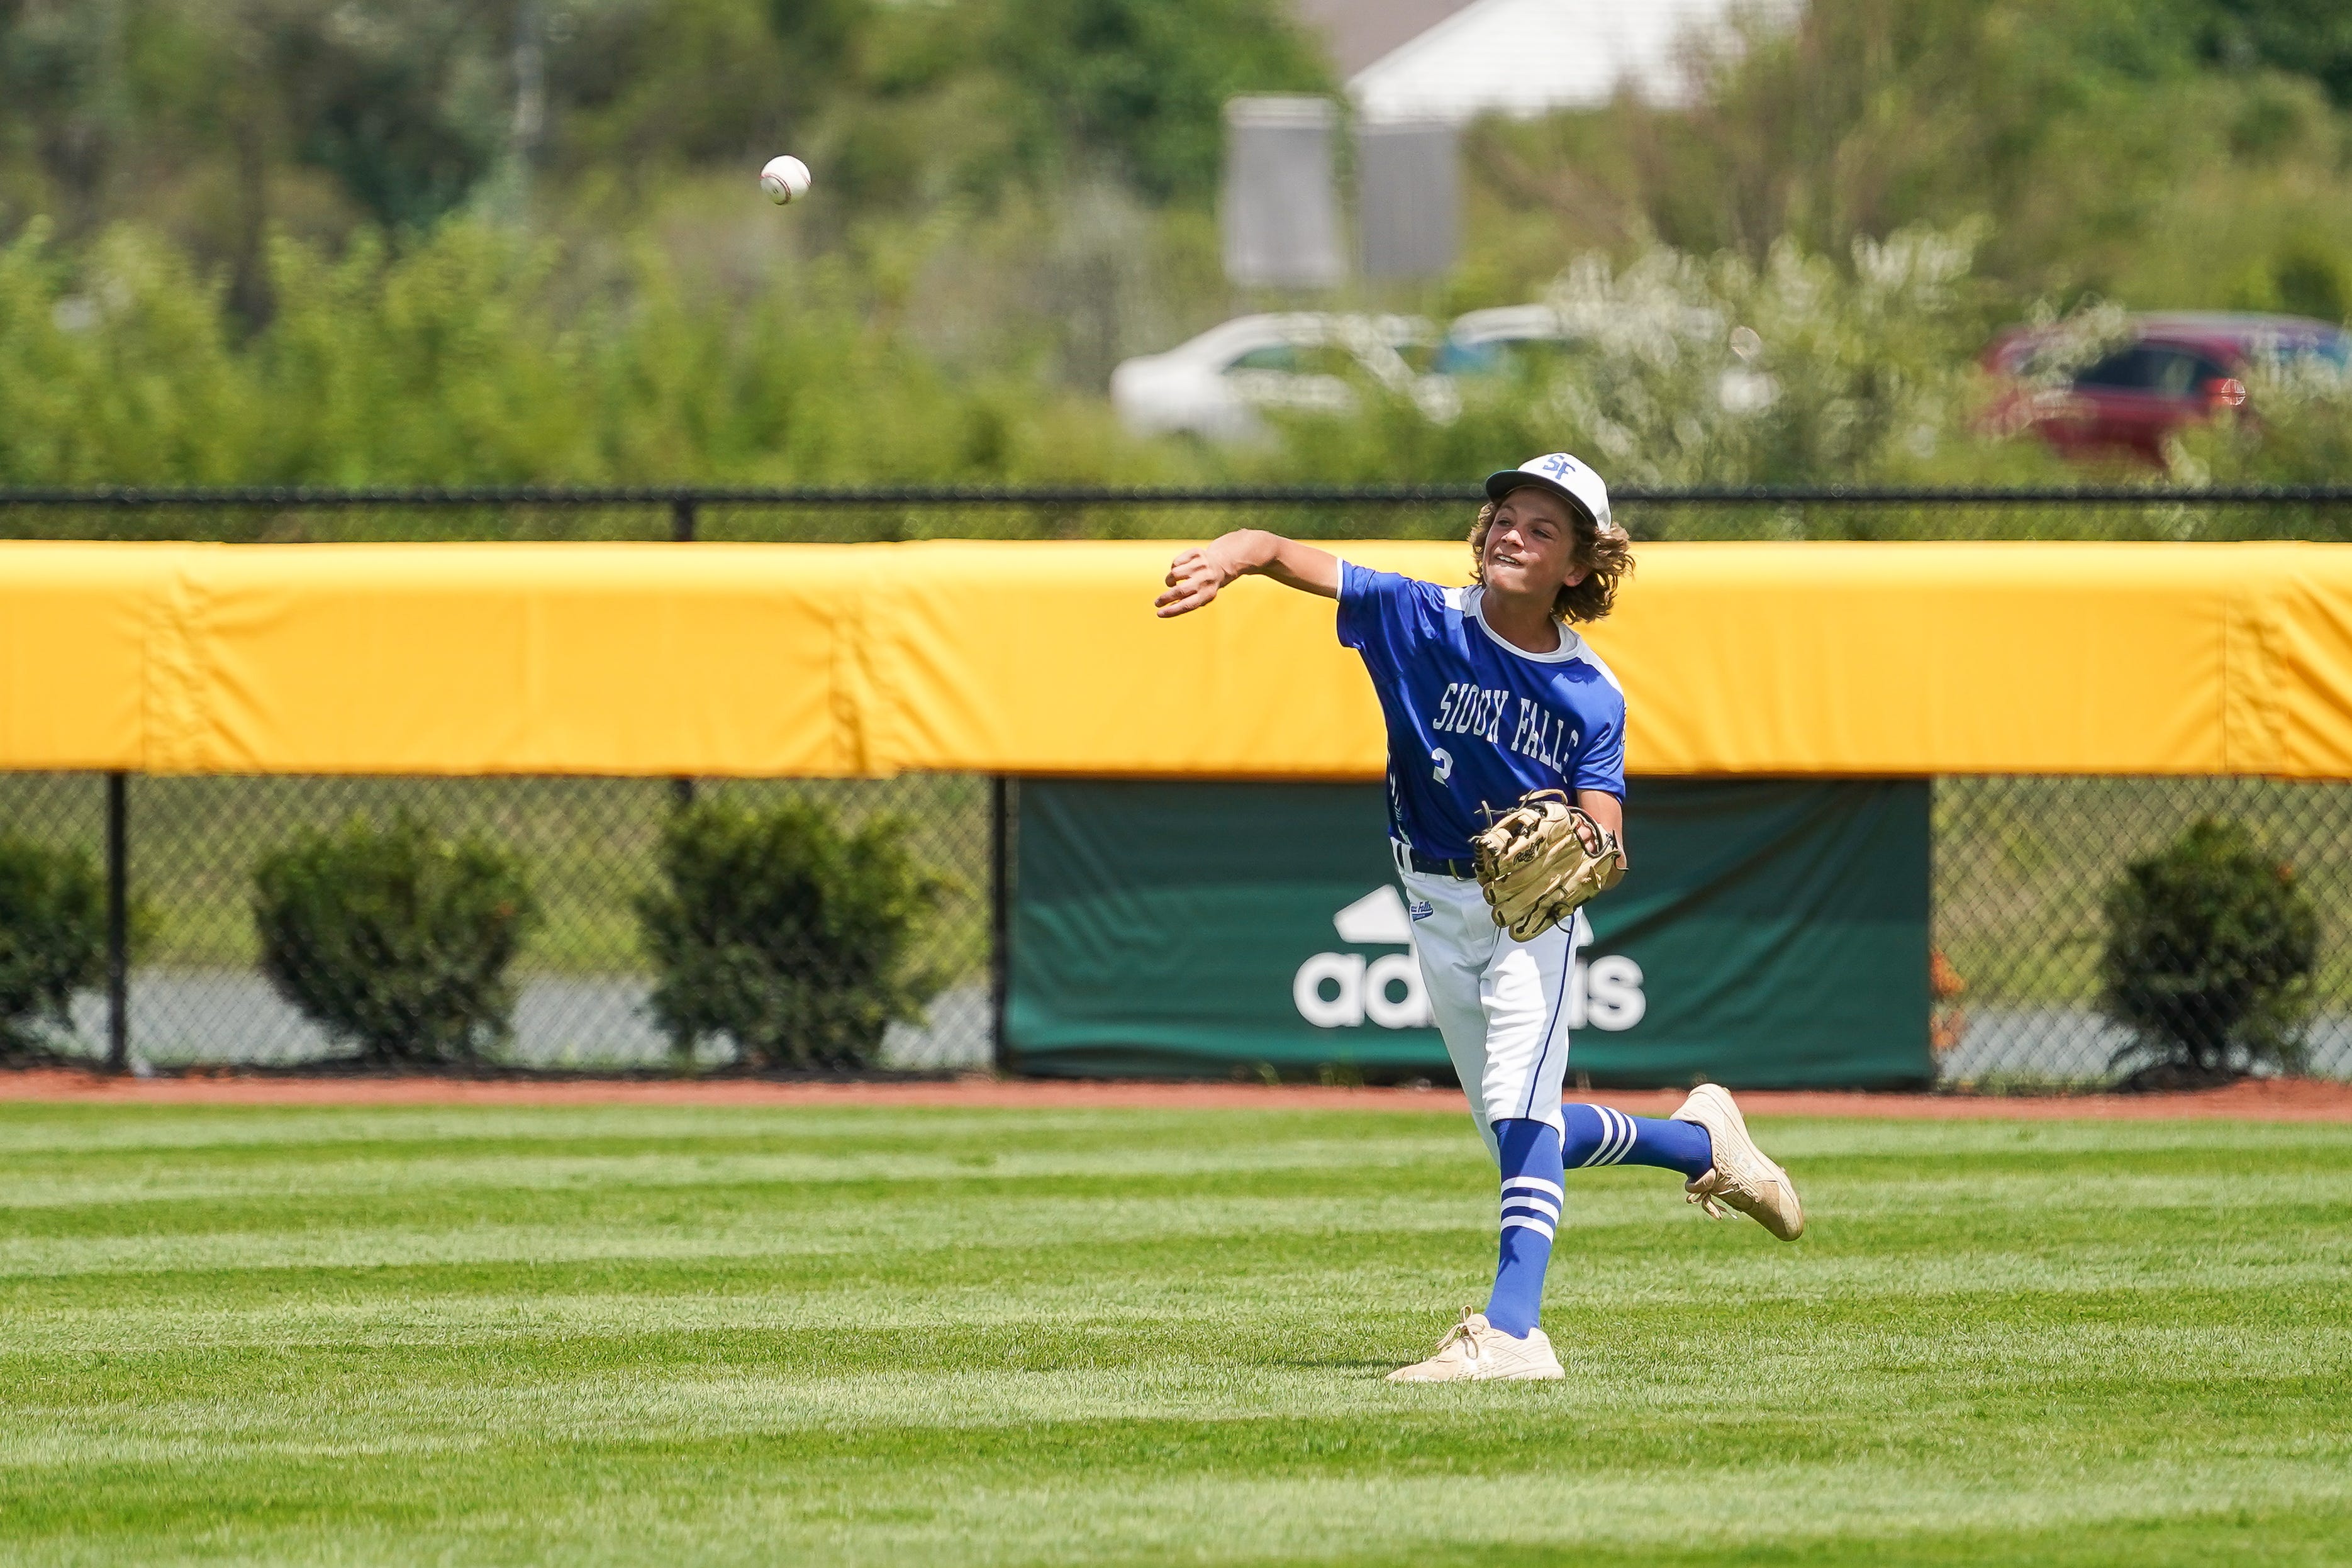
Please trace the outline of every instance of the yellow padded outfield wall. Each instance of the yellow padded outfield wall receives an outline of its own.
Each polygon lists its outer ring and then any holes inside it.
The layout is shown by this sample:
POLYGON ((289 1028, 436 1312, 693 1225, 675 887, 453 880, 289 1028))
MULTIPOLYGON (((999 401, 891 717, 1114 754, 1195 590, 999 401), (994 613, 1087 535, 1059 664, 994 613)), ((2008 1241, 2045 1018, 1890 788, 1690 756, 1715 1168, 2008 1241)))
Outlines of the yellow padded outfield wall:
MULTIPOLYGON (((1245 580, 1206 612, 1162 623, 1150 604, 1172 547, 1163 542, 935 542, 866 546, 0 544, 0 768, 206 772, 529 773, 867 776, 917 769, 1237 777, 1371 778, 1382 762, 1378 712, 1355 656, 1334 642, 1330 603, 1245 580)), ((2236 773, 2352 779, 2352 546, 2294 544, 1648 544, 1617 614, 1590 633, 1630 693, 1629 767, 1649 774, 2236 773)), ((1331 547, 1348 558, 1451 583, 1465 580, 1463 545, 1384 542, 1331 547)))

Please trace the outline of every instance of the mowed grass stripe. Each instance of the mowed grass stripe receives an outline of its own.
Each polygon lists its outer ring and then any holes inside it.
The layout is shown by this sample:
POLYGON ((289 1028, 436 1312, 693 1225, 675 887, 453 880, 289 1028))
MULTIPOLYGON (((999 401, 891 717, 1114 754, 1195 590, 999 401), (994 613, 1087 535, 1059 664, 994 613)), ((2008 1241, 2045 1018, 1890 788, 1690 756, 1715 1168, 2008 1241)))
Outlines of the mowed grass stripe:
POLYGON ((13 1108, 0 1113, 0 1557, 20 1563, 1448 1562, 2106 1561, 2338 1561, 2352 1514, 2350 1128, 2212 1124, 1761 1124, 1804 1182, 1814 1232, 1795 1247, 1696 1217, 1663 1172, 1579 1175, 1547 1310, 1573 1375, 1565 1385, 1404 1389, 1380 1381, 1482 1291, 1493 1249, 1491 1176, 1463 1119, 1363 1113, 834 1110, 13 1108))
MULTIPOLYGON (((436 1192, 446 1196, 473 1189, 612 1191, 782 1184, 803 1186, 874 1183, 1052 1182, 1058 1189, 1077 1179, 1170 1181, 1196 1176, 1227 1183, 1270 1172, 1292 1180, 1322 1173, 1349 1177, 1370 1166, 1392 1167, 1458 1161, 1462 1138, 1426 1132, 1367 1147, 1363 1141, 1307 1140, 1221 1149, 1106 1151, 1097 1155, 875 1150, 767 1152, 663 1149, 590 1154, 518 1151, 433 1154, 436 1192)), ((47 1157, 0 1197, 0 1209, 228 1197, 272 1190, 276 1180, 299 1178, 308 1195, 344 1195, 390 1191, 413 1173, 414 1158, 333 1156, 316 1147, 305 1156, 142 1159, 144 1169, 125 1174, 119 1158, 91 1163, 47 1157)))
MULTIPOLYGON (((107 1161, 145 1148, 182 1156, 244 1150, 265 1158, 362 1147, 385 1158, 446 1158, 472 1147, 510 1153, 541 1150, 582 1155, 668 1151, 700 1154, 878 1149, 918 1156, 940 1150, 1024 1154, 1047 1159, 1136 1148, 1138 1127, 1185 1123, 1181 1142, 1150 1141, 1163 1154, 1330 1142, 1373 1150, 1401 1139, 1453 1143, 1470 1124, 1454 1094, 1433 1091, 1408 1102, 1414 1110, 1160 1112, 1131 1109, 1002 1109, 778 1106, 357 1107, 205 1106, 0 1102, 0 1155, 41 1154, 55 1159, 107 1161)), ((1791 1155, 1991 1153, 2009 1148, 2115 1155, 2138 1150, 2179 1153, 2334 1146, 2342 1134, 2339 1124, 2214 1120, 2031 1121, 1771 1117, 1774 1153, 1791 1155)))
POLYGON ((1024 1147, 1051 1156, 1076 1151, 1115 1152, 1130 1144, 1136 1123, 1194 1117, 1184 1148, 1244 1148, 1300 1135, 1363 1142, 1388 1128, 1407 1136, 1466 1128, 1468 1116, 1453 1092, 1432 1091, 1404 1103, 1412 1109, 1365 1115, 1266 1108, 1244 1112, 1168 1113, 1123 1109, 965 1109, 874 1105, 755 1107, 596 1104, 554 1107, 396 1105, 377 1107, 184 1106, 85 1103, 0 1103, 0 1152, 106 1155, 144 1148, 174 1151, 252 1149, 271 1152, 360 1145, 385 1154, 428 1152, 437 1157, 470 1145, 508 1150, 541 1147, 583 1153, 662 1147, 684 1151, 879 1147, 919 1154, 931 1146, 1024 1147))
MULTIPOLYGON (((538 1225, 474 1225, 451 1232, 355 1228, 346 1235, 246 1235, 5 1244, 18 1270, 0 1283, 0 1298, 20 1324, 44 1307, 152 1297, 184 1305, 186 1291, 253 1292, 271 1301, 313 1288, 367 1297, 467 1295, 527 1288, 544 1294, 674 1288, 754 1295, 778 1290, 829 1291, 868 1281, 894 1288, 898 1304, 969 1282, 1051 1288, 1076 1277, 1089 1299, 1113 1299, 1182 1271, 1217 1282, 1221 1307, 1231 1270, 1249 1268, 1261 1281, 1311 1267, 1310 1282, 1367 1252, 1380 1257, 1382 1278, 1430 1270, 1483 1291, 1485 1260, 1461 1250, 1477 1230, 1454 1204, 1400 1197, 1370 1202, 1378 1211, 1348 1225, 1316 1225, 1285 1202, 1001 1204, 987 1235, 941 1237, 937 1225, 870 1223, 850 1214, 821 1235, 806 1214, 796 1235, 561 1237, 538 1225), (1136 1250, 1151 1265, 1130 1279, 1095 1279, 1107 1255, 1136 1250)), ((1723 1296, 1820 1303, 1857 1293, 2157 1291, 2186 1298, 2201 1289, 2337 1284, 2352 1263, 2340 1210, 2315 1205, 2264 1218, 2310 1233, 2167 1244, 2117 1239, 2110 1228, 2077 1217, 2019 1245, 1980 1218, 1952 1229, 1982 1249, 1966 1256, 1908 1248, 1911 1234, 1890 1221, 1856 1228, 1851 1245, 1884 1238, 1886 1250, 1834 1255, 1823 1245, 1799 1260, 1755 1260, 1694 1234, 1661 1240, 1661 1222, 1637 1200, 1612 1206, 1622 1218, 1602 1224, 1589 1214, 1562 1228, 1576 1254, 1550 1284, 1550 1300, 1706 1301, 1723 1296), (1662 1269, 1654 1254, 1660 1246, 1688 1247, 1692 1255, 1662 1269)), ((2189 1220, 2230 1226, 2229 1213, 2198 1209, 2189 1220)), ((949 1207, 933 1207, 940 1225, 959 1218, 949 1207)))

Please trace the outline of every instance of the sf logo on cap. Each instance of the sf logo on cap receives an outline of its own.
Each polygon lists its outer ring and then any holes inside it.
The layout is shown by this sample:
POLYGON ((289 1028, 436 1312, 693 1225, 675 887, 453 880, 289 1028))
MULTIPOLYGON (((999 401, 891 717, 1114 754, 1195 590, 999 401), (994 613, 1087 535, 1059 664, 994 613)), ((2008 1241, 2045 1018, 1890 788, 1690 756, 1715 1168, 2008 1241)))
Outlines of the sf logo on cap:
POLYGON ((1565 454, 1554 454, 1543 460, 1538 466, 1556 478, 1562 477, 1577 466, 1576 460, 1565 454))

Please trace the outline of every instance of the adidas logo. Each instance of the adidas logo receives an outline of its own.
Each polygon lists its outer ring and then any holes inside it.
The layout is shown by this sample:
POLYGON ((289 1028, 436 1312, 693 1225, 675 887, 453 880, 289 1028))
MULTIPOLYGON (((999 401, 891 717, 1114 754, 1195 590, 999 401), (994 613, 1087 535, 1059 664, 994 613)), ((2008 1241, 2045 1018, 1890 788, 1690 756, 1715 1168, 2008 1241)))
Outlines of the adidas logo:
MULTIPOLYGON (((1433 1024, 1414 951, 1414 924, 1433 915, 1431 905, 1417 900, 1410 908, 1394 885, 1383 885, 1342 907, 1332 917, 1339 941, 1353 946, 1400 946, 1406 950, 1370 956, 1353 952, 1320 952, 1307 958, 1295 973, 1291 998, 1301 1019, 1319 1029, 1362 1027, 1366 1023, 1391 1030, 1430 1028, 1433 1024)), ((1572 1030, 1588 1027, 1615 1033, 1634 1028, 1647 1012, 1642 968, 1624 955, 1607 955, 1587 963, 1580 956, 1570 986, 1567 1025, 1572 1030)))
POLYGON ((1332 920, 1340 942, 1362 946, 1403 946, 1407 950, 1370 958, 1357 953, 1318 952, 1301 965, 1293 980, 1293 1001, 1302 1019, 1318 1028, 1359 1027, 1368 1021, 1391 1030, 1433 1026, 1416 959, 1412 951, 1413 917, 1395 886, 1383 885, 1338 911, 1332 920))

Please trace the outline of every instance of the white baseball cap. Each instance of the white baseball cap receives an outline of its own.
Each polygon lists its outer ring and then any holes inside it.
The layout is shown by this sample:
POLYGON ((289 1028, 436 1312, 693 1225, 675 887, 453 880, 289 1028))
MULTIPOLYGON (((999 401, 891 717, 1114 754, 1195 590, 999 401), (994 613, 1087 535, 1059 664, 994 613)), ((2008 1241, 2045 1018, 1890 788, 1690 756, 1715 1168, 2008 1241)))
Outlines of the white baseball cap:
POLYGON ((1485 483, 1490 499, 1499 501, 1515 489, 1529 486, 1550 491, 1590 517, 1602 534, 1617 531, 1611 518, 1607 487, 1601 476, 1574 455, 1565 453, 1554 453, 1532 458, 1516 468, 1496 472, 1485 483))

